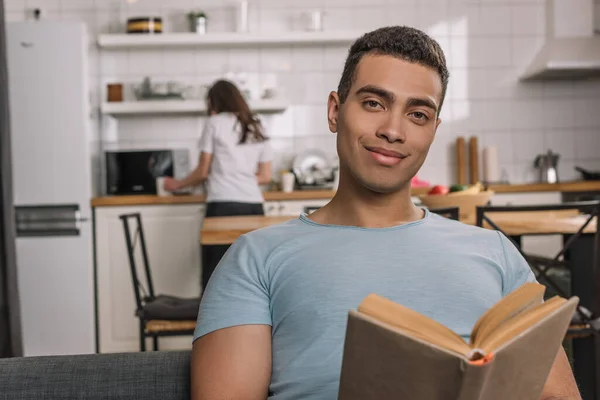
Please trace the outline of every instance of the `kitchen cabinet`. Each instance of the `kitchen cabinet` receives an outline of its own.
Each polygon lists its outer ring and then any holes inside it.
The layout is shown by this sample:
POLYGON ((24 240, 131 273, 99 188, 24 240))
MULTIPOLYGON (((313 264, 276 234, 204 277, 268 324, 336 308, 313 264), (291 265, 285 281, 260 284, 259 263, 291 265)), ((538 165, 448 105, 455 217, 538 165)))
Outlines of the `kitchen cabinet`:
POLYGON ((562 197, 561 192, 532 192, 530 193, 495 193, 490 200, 491 204, 496 206, 509 205, 523 205, 558 204, 562 202, 562 197))
POLYGON ((279 215, 279 202, 275 201, 266 201, 264 204, 264 211, 266 216, 275 216, 279 215))
MULTIPOLYGON (((302 201, 280 201, 280 215, 299 215, 305 211, 305 208, 319 208, 327 204, 331 200, 306 200, 302 201)), ((311 210, 309 213, 313 211, 311 210)))
POLYGON ((264 207, 266 216, 298 216, 303 213, 306 207, 317 208, 324 206, 331 200, 327 199, 315 199, 313 200, 304 200, 282 201, 266 201, 264 207))
MULTIPOLYGON (((199 238, 204 211, 204 204, 172 205, 117 207, 96 207, 94 216, 96 257, 96 277, 99 353, 139 351, 139 326, 135 311, 135 300, 122 223, 118 215, 136 212, 141 213, 147 249, 155 293, 169 294, 184 297, 199 297, 201 264, 199 238)), ((159 338, 160 349, 191 349, 191 336, 169 338, 159 338)), ((141 254, 135 254, 140 274, 143 267, 141 254)))

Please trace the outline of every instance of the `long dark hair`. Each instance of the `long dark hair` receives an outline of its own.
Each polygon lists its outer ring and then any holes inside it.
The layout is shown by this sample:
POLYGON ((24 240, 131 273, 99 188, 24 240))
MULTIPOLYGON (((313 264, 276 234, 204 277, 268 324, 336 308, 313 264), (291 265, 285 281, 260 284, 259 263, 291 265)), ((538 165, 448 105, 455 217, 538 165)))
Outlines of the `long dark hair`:
POLYGON ((226 80, 217 80, 209 90, 207 96, 209 111, 217 113, 226 112, 230 112, 235 114, 242 128, 239 144, 244 144, 250 136, 256 141, 260 142, 268 139, 263 134, 260 121, 253 115, 248 105, 238 88, 232 83, 226 80))

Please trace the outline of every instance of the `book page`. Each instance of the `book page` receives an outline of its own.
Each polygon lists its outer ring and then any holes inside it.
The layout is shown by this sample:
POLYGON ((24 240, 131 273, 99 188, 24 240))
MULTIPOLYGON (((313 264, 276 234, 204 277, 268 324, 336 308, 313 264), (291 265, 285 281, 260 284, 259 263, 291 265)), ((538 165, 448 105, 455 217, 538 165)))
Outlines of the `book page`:
POLYGON ((470 342, 471 347, 476 348, 481 348, 481 344, 487 337, 498 329, 501 325, 506 323, 512 319, 542 303, 543 297, 545 290, 545 286, 537 283, 526 283, 522 286, 506 296, 493 306, 479 318, 472 331, 470 342))
POLYGON ((446 349, 466 356, 471 351, 470 347, 461 336, 457 334, 445 326, 417 312, 381 296, 373 294, 369 294, 358 307, 358 311, 401 330, 405 333, 422 340, 446 349))
POLYGON ((487 352, 491 352, 522 332, 534 325, 559 308, 567 302, 566 299, 555 296, 544 303, 534 307, 505 322, 484 338, 481 338, 480 347, 487 352))

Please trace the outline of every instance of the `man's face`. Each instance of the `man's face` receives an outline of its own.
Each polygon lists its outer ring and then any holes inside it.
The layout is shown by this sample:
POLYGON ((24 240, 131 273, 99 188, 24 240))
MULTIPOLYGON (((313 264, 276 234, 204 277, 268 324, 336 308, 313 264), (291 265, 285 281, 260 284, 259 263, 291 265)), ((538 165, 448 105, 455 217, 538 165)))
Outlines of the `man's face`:
POLYGON ((353 179, 366 188, 379 193, 391 193, 402 189, 418 171, 424 162, 440 121, 437 117, 442 91, 441 79, 435 70, 386 55, 366 55, 360 61, 355 72, 355 78, 345 102, 341 105, 337 93, 331 92, 328 104, 328 117, 330 130, 337 133, 337 147, 341 169, 353 179))

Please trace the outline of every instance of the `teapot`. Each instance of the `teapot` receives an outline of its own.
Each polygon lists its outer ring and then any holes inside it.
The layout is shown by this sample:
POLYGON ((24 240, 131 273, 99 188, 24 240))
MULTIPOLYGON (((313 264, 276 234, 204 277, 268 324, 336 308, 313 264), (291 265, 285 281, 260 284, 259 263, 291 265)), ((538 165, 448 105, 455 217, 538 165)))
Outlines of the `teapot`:
POLYGON ((560 155, 549 150, 546 154, 541 154, 536 157, 534 162, 534 166, 538 169, 539 177, 539 182, 548 183, 556 183, 559 181, 557 168, 558 162, 560 155))

